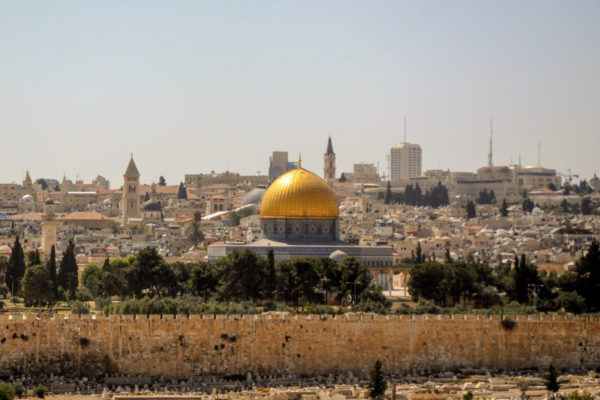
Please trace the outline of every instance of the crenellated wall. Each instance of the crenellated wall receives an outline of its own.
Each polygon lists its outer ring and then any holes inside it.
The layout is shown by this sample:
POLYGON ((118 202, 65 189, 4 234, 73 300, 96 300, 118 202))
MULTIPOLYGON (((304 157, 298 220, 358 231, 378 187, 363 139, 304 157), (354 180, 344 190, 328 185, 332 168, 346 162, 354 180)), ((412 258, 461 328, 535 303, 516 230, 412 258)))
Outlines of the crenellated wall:
POLYGON ((464 367, 507 369, 534 367, 546 368, 550 363, 563 368, 594 368, 600 366, 600 317, 525 316, 513 317, 516 322, 512 329, 504 328, 499 316, 386 316, 366 314, 348 314, 340 316, 292 316, 282 313, 260 315, 200 316, 96 316, 59 315, 54 318, 18 315, 0 315, 0 376, 18 373, 38 373, 91 376, 112 373, 183 377, 203 375, 230 375, 247 373, 277 375, 285 374, 312 375, 351 371, 356 374, 365 374, 376 359, 382 360, 386 370, 400 372, 414 370, 439 370, 464 367))

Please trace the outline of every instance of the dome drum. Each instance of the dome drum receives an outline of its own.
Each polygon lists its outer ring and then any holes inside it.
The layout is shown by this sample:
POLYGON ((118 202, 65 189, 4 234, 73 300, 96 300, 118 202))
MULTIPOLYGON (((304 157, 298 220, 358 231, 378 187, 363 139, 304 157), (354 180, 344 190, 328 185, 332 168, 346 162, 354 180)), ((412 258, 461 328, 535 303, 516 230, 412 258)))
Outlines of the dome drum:
POLYGON ((261 226, 264 236, 270 239, 279 241, 328 242, 334 242, 339 240, 338 231, 338 221, 335 219, 290 218, 292 219, 282 218, 261 219, 261 226))

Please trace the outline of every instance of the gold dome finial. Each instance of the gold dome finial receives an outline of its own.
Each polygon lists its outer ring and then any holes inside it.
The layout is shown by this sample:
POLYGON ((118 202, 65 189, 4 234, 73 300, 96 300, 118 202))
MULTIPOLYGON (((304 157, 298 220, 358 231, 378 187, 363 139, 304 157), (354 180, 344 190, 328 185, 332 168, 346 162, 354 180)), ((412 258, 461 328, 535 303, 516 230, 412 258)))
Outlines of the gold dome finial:
POLYGON ((301 159, 301 152, 299 152, 298 167, 298 168, 302 168, 301 165, 302 160, 301 159))

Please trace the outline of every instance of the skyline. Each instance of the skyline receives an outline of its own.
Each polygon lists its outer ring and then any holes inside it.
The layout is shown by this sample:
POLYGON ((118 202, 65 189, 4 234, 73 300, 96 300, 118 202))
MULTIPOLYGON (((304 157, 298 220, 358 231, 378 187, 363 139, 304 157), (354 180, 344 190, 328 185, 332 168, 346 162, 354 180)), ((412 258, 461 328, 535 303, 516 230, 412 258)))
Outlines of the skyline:
POLYGON ((224 3, 179 2, 168 6, 159 2, 63 2, 56 4, 4 1, 0 3, 0 50, 3 72, 0 76, 0 125, 3 147, 17 150, 3 153, 0 182, 21 181, 27 168, 33 178, 76 179, 77 173, 86 182, 101 174, 111 181, 111 186, 119 188, 131 151, 145 183, 156 182, 162 174, 169 184, 180 183, 184 174, 232 171, 244 174, 267 173, 271 151, 287 151, 292 161, 302 152, 303 166, 321 175, 327 138, 331 134, 339 172, 351 172, 353 163, 373 162, 384 170, 391 145, 402 142, 405 115, 409 142, 422 145, 424 169, 474 171, 487 163, 490 118, 494 120, 494 165, 517 163, 520 152, 523 165, 537 164, 537 141, 541 142, 541 165, 564 173, 571 172, 589 180, 600 167, 596 157, 600 142, 600 80, 597 73, 600 69, 600 27, 595 22, 600 15, 600 3, 589 1, 543 1, 487 3, 382 2, 224 3))

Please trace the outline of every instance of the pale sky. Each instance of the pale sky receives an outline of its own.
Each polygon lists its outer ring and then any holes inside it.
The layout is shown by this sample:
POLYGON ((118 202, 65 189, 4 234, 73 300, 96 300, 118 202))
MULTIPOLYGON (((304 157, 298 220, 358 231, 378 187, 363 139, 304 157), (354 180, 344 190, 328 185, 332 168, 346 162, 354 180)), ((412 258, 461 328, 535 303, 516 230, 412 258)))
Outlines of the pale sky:
POLYGON ((331 133, 339 172, 351 171, 353 162, 375 162, 387 174, 386 157, 391 146, 402 141, 404 115, 407 119, 408 141, 423 146, 423 170, 439 168, 472 172, 487 163, 489 120, 494 119, 494 164, 503 165, 522 157, 523 165, 537 164, 537 141, 541 141, 542 165, 566 173, 568 168, 588 179, 600 165, 600 1, 453 1, 146 1, 0 1, 0 182, 21 181, 28 167, 33 178, 81 178, 88 182, 99 174, 109 179, 113 188, 119 188, 131 151, 146 184, 164 175, 170 185, 180 182, 185 174, 229 170, 247 174, 266 173, 272 150, 288 151, 293 161, 301 151, 304 167, 322 175, 327 136, 331 133))

